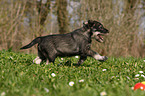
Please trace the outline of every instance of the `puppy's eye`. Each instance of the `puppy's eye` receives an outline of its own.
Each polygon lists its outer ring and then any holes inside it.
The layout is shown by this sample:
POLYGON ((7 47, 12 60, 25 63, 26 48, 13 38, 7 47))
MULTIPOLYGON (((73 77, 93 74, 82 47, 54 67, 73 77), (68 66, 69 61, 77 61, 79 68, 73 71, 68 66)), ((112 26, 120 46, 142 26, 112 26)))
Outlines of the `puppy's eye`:
POLYGON ((99 28, 102 29, 103 28, 100 24, 99 28))

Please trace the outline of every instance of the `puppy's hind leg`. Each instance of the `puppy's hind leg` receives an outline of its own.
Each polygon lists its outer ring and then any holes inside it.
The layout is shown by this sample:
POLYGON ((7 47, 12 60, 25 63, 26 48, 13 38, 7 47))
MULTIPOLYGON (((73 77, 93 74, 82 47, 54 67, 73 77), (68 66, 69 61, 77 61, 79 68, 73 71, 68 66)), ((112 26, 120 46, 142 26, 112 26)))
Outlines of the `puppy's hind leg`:
POLYGON ((56 56, 54 55, 49 56, 51 55, 49 55, 47 62, 49 59, 50 64, 52 62, 54 64, 56 56))
POLYGON ((49 64, 49 60, 47 58, 46 63, 47 66, 49 64))
POLYGON ((52 61, 53 65, 56 57, 55 55, 51 55, 51 57, 49 54, 45 60, 46 61, 46 65, 50 64, 52 61))
POLYGON ((33 61, 33 63, 40 64, 42 64, 40 63, 46 60, 46 58, 40 50, 38 50, 38 55, 33 61))
POLYGON ((40 64, 42 60, 37 56, 33 61, 33 63, 38 64, 40 64))
POLYGON ((57 56, 57 50, 56 52, 55 48, 52 48, 50 47, 46 49, 47 57, 46 56, 47 60, 46 64, 53 63, 54 65, 55 59, 57 56))

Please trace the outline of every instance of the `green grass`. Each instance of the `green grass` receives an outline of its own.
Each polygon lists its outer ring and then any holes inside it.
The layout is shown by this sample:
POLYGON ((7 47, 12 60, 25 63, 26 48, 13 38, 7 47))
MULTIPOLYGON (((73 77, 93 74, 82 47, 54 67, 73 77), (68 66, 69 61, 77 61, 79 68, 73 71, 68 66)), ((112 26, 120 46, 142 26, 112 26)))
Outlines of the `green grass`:
MULTIPOLYGON (((145 91, 143 91, 139 90, 135 91, 131 89, 136 83, 140 82, 145 81, 145 78, 141 76, 137 77, 135 77, 136 74, 140 74, 139 71, 145 71, 145 61, 144 63, 145 58, 135 58, 131 57, 125 58, 116 58, 110 57, 107 61, 102 63, 97 61, 92 58, 88 58, 80 67, 77 67, 73 66, 73 63, 77 63, 78 59, 74 57, 61 59, 62 58, 57 58, 54 65, 53 64, 47 65, 44 64, 40 65, 33 64, 33 59, 36 58, 36 55, 20 53, 16 53, 9 51, 2 50, 1 52, 0 50, 0 94, 1 96, 4 92, 6 96, 100 96, 100 93, 104 91, 107 93, 107 96, 145 96, 145 91), (72 80, 75 84, 73 86, 69 86, 69 82, 71 82, 72 80), (55 73, 56 77, 52 77, 51 73, 55 73), (79 82, 82 78, 85 82, 79 82), (101 70, 106 69, 106 72, 101 70), (49 91, 48 93, 46 90, 47 88, 49 91)), ((142 75, 145 75, 145 73, 142 73, 142 75)))

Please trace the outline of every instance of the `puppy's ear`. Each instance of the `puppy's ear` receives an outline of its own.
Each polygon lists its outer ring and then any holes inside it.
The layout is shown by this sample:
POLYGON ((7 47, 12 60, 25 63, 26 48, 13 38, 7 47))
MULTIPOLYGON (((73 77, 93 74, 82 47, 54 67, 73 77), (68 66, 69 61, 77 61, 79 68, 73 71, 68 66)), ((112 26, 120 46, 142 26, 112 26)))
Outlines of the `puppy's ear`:
POLYGON ((88 20, 88 24, 89 22, 90 24, 94 22, 93 20, 88 20))
POLYGON ((88 24, 87 20, 86 22, 83 22, 83 25, 87 25, 88 24))
POLYGON ((94 24, 94 21, 92 20, 88 20, 88 23, 91 28, 94 24))
POLYGON ((84 24, 88 24, 88 22, 84 22, 84 24))
POLYGON ((87 20, 86 22, 83 22, 83 26, 86 27, 88 24, 87 20))

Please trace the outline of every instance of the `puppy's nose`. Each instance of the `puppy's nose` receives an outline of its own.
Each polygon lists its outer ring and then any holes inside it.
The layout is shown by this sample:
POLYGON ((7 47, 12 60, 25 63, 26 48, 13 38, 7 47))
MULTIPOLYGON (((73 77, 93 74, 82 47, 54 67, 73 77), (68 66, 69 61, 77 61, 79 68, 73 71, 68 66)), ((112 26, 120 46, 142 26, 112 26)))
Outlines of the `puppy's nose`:
POLYGON ((106 33, 109 33, 109 30, 106 29, 106 33))

